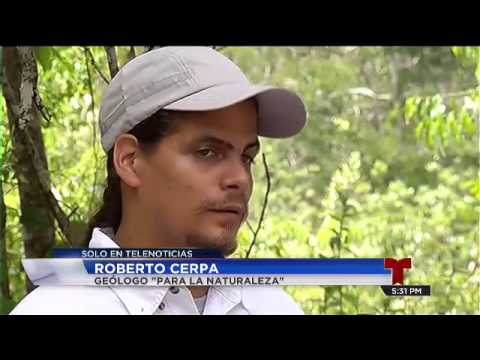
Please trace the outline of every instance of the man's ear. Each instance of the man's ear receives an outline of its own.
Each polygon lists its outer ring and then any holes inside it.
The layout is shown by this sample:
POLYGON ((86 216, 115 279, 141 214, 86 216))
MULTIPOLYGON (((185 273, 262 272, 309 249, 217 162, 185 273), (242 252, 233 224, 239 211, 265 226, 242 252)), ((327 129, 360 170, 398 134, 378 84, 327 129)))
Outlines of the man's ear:
POLYGON ((116 171, 119 176, 128 186, 136 188, 140 186, 140 179, 137 173, 136 167, 138 166, 140 151, 138 140, 133 135, 127 134, 123 134, 118 137, 114 146, 114 153, 113 160, 116 171))

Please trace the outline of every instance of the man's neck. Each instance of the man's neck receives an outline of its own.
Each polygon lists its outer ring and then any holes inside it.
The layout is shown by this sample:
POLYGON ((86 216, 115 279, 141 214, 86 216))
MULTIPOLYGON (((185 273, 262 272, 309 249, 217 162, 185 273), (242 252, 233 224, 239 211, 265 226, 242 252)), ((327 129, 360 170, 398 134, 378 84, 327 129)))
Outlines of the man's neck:
MULTIPOLYGON (((130 231, 131 227, 127 226, 123 223, 121 223, 117 232, 115 235, 115 240, 121 248, 167 248, 173 246, 170 244, 162 245, 162 242, 152 234, 140 233, 130 231)), ((194 298, 202 297, 206 295, 208 291, 208 287, 202 286, 193 286, 188 288, 194 298)), ((141 227, 144 229, 146 227, 141 227)))
POLYGON ((184 246, 172 241, 172 236, 168 236, 164 231, 160 232, 157 231, 158 226, 148 226, 148 224, 128 224, 122 221, 115 235, 115 238, 118 245, 123 248, 166 248, 182 247, 184 246))
POLYGON ((188 288, 191 293, 193 297, 193 298, 197 298, 202 297, 207 295, 208 291, 208 287, 206 286, 196 286, 192 287, 188 287, 188 288))

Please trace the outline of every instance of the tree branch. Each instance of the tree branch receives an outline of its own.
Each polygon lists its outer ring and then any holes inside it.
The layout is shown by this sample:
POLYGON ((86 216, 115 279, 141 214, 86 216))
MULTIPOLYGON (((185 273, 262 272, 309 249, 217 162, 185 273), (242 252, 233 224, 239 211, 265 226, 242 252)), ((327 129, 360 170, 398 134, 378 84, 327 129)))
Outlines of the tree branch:
POLYGON ((249 229, 252 233, 253 236, 255 233, 255 232, 252 225, 251 225, 249 221, 246 222, 246 223, 249 229))
POLYGON ((106 84, 109 84, 109 82, 105 75, 103 74, 94 59, 93 55, 88 47, 84 47, 84 49, 90 60, 91 65, 93 66, 95 70, 106 84))
POLYGON ((91 195, 88 206, 88 212, 90 215, 93 204, 95 195, 95 190, 97 183, 97 170, 98 160, 96 150, 96 134, 95 113, 95 109, 94 94, 91 76, 90 71, 88 64, 88 55, 85 49, 85 62, 87 73, 88 83, 91 100, 92 125, 92 146, 94 158, 94 176, 92 188, 91 195))
POLYGON ((262 159, 265 170, 267 182, 267 186, 260 218, 256 229, 254 233, 254 236, 249 248, 246 254, 246 258, 248 258, 256 242, 258 234, 261 228, 265 213, 268 202, 268 198, 271 186, 270 174, 266 160, 265 154, 263 152, 262 154, 262 159))
POLYGON ((116 51, 114 47, 105 46, 104 48, 107 55, 107 59, 109 67, 111 78, 112 80, 116 74, 117 74, 119 69, 116 51))
POLYGON ((135 50, 134 46, 130 46, 129 53, 129 61, 133 60, 136 56, 135 50))

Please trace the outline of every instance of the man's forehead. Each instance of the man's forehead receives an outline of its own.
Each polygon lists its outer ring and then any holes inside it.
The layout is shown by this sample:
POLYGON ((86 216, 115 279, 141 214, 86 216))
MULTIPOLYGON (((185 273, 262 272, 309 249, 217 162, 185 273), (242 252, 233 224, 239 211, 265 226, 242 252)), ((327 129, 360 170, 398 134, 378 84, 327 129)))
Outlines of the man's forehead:
POLYGON ((258 142, 258 116, 254 107, 253 111, 246 110, 234 111, 225 111, 221 110, 217 111, 199 112, 185 113, 180 116, 175 128, 175 132, 183 135, 186 137, 194 137, 197 139, 201 138, 205 140, 209 137, 213 140, 215 138, 227 142, 243 142, 247 143, 258 142))
MULTIPOLYGON (((235 144, 225 138, 222 138, 206 134, 197 136, 194 140, 199 143, 211 143, 216 144, 230 148, 236 148, 235 144)), ((258 137, 253 137, 249 139, 248 138, 243 141, 243 144, 237 146, 242 148, 251 147, 261 147, 259 142, 258 137)))

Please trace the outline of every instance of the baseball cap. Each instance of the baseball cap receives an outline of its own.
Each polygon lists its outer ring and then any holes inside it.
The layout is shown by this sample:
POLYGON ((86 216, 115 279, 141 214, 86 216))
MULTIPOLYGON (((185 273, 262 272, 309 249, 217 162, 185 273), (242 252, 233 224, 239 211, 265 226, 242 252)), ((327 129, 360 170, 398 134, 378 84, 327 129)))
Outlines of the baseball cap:
POLYGON ((189 111, 210 111, 224 108, 254 97, 258 105, 258 136, 274 138, 287 138, 299 133, 306 124, 306 111, 304 103, 297 94, 286 89, 265 85, 252 85, 240 68, 224 55, 209 47, 192 46, 186 47, 171 46, 154 49, 133 59, 122 67, 112 80, 105 92, 100 111, 101 144, 106 153, 113 147, 118 136, 131 130, 138 124, 160 110, 189 111))

